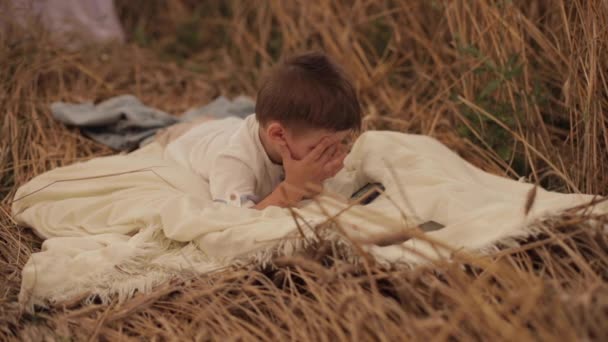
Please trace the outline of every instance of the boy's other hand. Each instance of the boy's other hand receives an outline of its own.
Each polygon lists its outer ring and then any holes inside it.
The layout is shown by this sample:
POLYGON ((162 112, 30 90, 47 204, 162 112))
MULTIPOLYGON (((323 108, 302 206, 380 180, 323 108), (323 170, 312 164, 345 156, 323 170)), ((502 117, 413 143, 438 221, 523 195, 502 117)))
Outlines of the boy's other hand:
POLYGON ((279 151, 282 157, 286 177, 285 181, 290 185, 298 188, 304 191, 309 196, 314 195, 318 192, 307 185, 314 184, 319 188, 323 181, 336 175, 343 167, 344 160, 347 154, 345 146, 335 139, 324 139, 307 155, 301 160, 294 160, 289 150, 286 146, 280 146, 279 151))

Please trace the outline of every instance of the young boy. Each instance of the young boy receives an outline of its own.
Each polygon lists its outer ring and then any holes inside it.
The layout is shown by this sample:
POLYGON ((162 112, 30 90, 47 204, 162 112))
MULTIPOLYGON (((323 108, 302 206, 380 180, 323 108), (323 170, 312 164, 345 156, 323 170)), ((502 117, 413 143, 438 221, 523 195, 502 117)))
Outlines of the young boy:
POLYGON ((323 181, 335 175, 342 167, 347 152, 342 142, 351 132, 359 130, 361 126, 361 111, 355 89, 340 67, 323 54, 313 52, 295 56, 277 65, 264 79, 258 92, 255 113, 244 119, 232 118, 206 122, 194 128, 167 145, 165 153, 179 163, 190 168, 209 181, 212 199, 233 205, 263 209, 270 206, 286 207, 295 205, 304 198, 316 194, 310 184, 321 185, 323 181))

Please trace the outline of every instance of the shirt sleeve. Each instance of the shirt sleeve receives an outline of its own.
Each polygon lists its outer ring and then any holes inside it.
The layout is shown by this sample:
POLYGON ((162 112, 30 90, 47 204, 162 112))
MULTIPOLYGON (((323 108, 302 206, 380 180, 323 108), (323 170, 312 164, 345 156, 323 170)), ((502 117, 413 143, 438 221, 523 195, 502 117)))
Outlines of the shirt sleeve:
POLYGON ((260 199, 255 195, 256 179, 253 170, 246 164, 233 156, 219 155, 215 161, 209 176, 210 189, 213 200, 238 207, 253 207, 260 199))

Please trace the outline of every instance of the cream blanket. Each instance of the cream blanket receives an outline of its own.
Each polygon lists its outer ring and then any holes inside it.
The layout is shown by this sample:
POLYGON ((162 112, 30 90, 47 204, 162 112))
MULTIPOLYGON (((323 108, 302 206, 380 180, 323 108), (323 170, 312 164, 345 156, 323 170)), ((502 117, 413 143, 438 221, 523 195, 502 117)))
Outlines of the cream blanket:
MULTIPOLYGON (((357 188, 370 181, 382 182, 387 192, 369 206, 354 206, 338 216, 330 237, 339 243, 402 230, 428 220, 440 222, 447 227, 427 235, 456 249, 488 251, 498 242, 529 234, 528 223, 540 216, 591 200, 590 195, 568 195, 538 190, 535 204, 528 216, 524 215, 526 197, 532 185, 488 174, 469 164, 433 138, 392 132, 367 132, 359 138, 345 163, 345 169, 327 183, 328 193, 292 212, 286 209, 271 208, 261 211, 228 206, 210 201, 207 184, 194 174, 162 158, 162 147, 155 143, 130 154, 104 157, 52 170, 33 179, 18 190, 12 208, 14 218, 22 225, 30 226, 45 239, 41 251, 32 255, 23 270, 20 300, 28 305, 65 300, 82 295, 99 295, 104 301, 112 294, 126 299, 136 291, 145 291, 173 276, 196 275, 251 261, 266 262, 275 254, 293 253, 313 236, 311 228, 326 221, 327 217, 341 212, 347 205, 345 199, 357 188), (298 230, 294 215, 302 221, 298 230)), ((380 262, 415 264, 425 259, 449 256, 449 250, 435 247, 422 239, 413 238, 401 244, 384 247, 366 245, 366 250, 380 262)))

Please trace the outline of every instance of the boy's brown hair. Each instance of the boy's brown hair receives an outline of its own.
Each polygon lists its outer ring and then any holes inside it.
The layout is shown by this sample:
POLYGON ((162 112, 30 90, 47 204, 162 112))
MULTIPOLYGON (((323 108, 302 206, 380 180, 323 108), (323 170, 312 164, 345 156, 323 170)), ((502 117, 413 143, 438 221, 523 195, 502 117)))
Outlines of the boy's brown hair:
POLYGON ((326 129, 331 131, 360 130, 361 126, 361 109, 355 89, 343 70, 326 55, 318 52, 307 52, 289 58, 275 66, 263 80, 258 92, 256 106, 256 119, 263 125, 275 120, 291 128, 308 129, 326 129))

